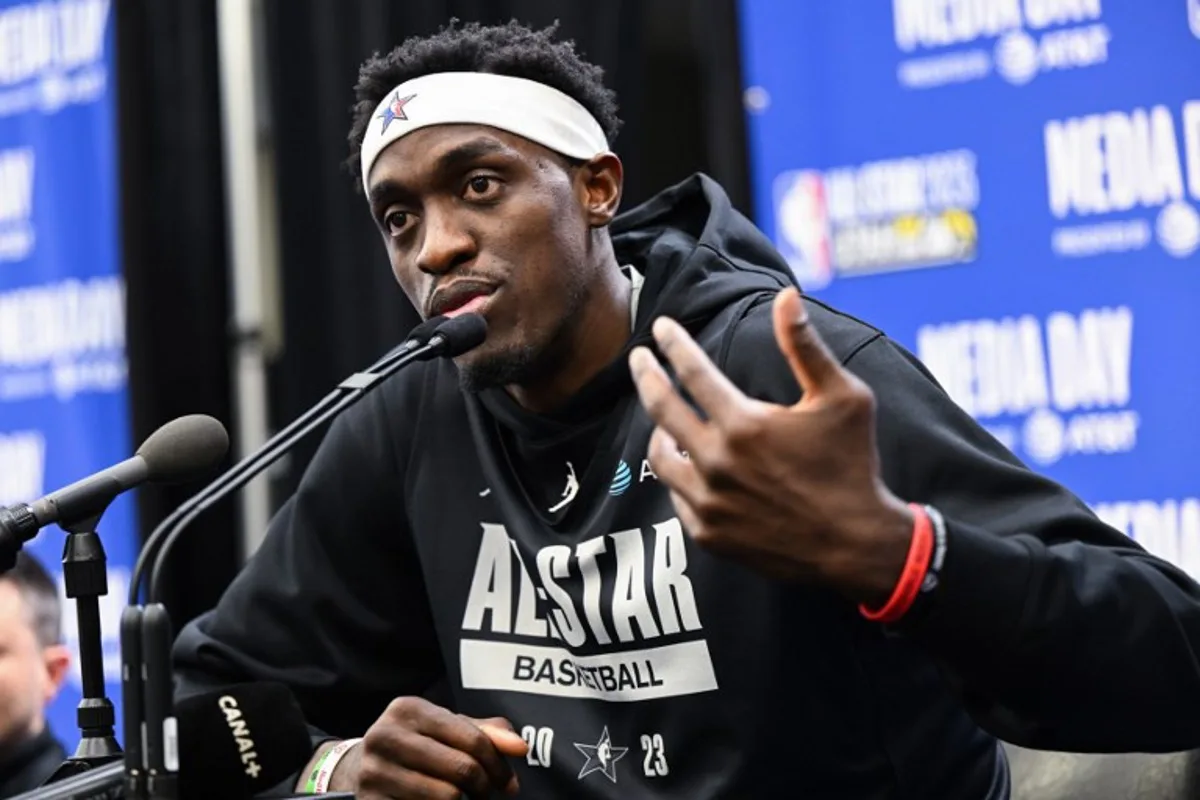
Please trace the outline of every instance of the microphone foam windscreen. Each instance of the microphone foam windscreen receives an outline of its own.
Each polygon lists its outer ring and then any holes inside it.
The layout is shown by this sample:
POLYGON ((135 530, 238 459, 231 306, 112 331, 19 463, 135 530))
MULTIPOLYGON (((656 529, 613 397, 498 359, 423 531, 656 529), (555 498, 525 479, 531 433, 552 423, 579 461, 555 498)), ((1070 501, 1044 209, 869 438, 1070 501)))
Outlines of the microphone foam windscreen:
POLYGON ((200 478, 219 465, 229 449, 229 436, 224 426, 215 418, 204 415, 188 415, 174 420, 164 425, 148 437, 136 453, 147 463, 149 481, 171 483, 186 482, 200 478))
POLYGON ((437 330, 447 319, 444 315, 430 318, 417 325, 410 331, 406 337, 406 342, 413 342, 420 346, 427 344, 437 330))
POLYGON ((179 783, 182 798, 247 798, 271 788, 305 767, 312 754, 311 741, 303 714, 290 690, 280 683, 236 684, 221 690, 188 697, 175 704, 179 741, 179 783))
POLYGON ((428 343, 438 328, 447 318, 443 316, 437 316, 424 321, 411 329, 403 342, 392 349, 369 368, 367 372, 372 372, 392 362, 393 358, 399 354, 409 352, 428 343))
POLYGON ((482 344, 487 335, 487 322, 481 314, 467 313, 446 320, 435 333, 443 338, 444 344, 439 355, 448 358, 454 358, 482 344))

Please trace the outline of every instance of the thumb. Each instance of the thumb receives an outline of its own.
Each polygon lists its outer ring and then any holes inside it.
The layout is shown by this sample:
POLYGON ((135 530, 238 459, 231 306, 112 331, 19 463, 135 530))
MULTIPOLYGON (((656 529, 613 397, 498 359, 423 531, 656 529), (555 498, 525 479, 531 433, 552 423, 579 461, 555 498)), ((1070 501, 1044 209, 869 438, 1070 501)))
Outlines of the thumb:
POLYGON ((516 733, 511 723, 506 719, 498 717, 485 719, 470 719, 474 724, 489 737, 496 749, 504 755, 512 757, 524 757, 528 751, 528 745, 520 735, 516 733))
POLYGON ((773 304, 773 325, 776 341, 793 372, 805 395, 811 396, 834 387, 843 377, 842 368, 818 334, 810 319, 799 291, 792 286, 778 293, 773 304))

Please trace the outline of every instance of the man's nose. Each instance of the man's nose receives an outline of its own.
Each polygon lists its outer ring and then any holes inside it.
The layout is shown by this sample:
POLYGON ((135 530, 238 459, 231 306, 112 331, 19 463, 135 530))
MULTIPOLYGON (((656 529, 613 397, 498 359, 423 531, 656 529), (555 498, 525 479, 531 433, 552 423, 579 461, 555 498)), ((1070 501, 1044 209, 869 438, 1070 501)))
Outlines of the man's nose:
POLYGON ((451 213, 429 209, 424 220, 421 246, 417 256, 417 265, 420 270, 428 274, 443 274, 450 271, 459 264, 473 257, 476 246, 473 236, 451 213))

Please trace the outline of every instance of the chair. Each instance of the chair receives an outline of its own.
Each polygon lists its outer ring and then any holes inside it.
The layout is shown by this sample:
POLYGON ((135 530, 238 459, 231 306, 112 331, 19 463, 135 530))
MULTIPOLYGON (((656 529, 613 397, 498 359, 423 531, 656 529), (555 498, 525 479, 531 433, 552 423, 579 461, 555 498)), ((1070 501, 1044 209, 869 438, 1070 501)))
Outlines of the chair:
POLYGON ((1012 774, 1012 800, 1200 800, 1200 751, 1163 754, 1082 754, 1028 750, 1005 743, 1012 774))

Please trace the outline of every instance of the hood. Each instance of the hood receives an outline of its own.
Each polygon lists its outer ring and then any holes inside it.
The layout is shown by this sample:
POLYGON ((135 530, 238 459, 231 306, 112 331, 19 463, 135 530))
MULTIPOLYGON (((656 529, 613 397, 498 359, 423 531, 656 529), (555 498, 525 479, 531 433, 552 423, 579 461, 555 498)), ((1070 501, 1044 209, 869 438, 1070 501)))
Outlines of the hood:
POLYGON ((631 345, 648 341, 650 322, 659 316, 670 316, 695 333, 724 308, 748 295, 764 292, 774 293, 795 283, 792 271, 767 237, 732 206, 726 192, 710 177, 698 173, 617 217, 609 227, 619 264, 633 264, 645 278, 631 345))
POLYGON ((655 348, 650 323, 659 316, 670 316, 695 335, 726 308, 749 296, 773 294, 795 282, 791 270, 769 241, 746 217, 734 210, 724 190, 708 176, 696 174, 615 218, 609 227, 619 265, 633 265, 644 278, 633 331, 621 354, 560 408, 536 416, 524 410, 501 388, 487 389, 479 395, 492 414, 507 427, 532 438, 554 429, 556 434, 606 412, 617 398, 627 393, 632 384, 626 360, 629 351, 638 344, 655 348))

